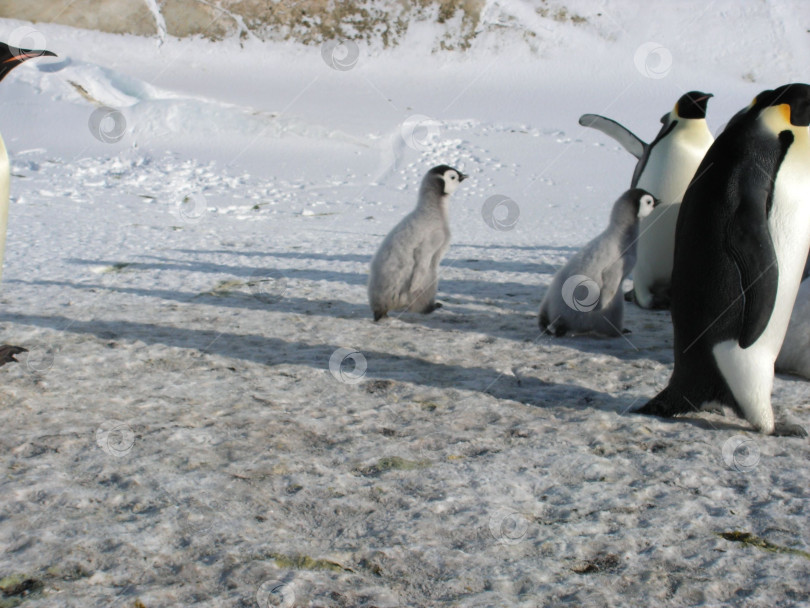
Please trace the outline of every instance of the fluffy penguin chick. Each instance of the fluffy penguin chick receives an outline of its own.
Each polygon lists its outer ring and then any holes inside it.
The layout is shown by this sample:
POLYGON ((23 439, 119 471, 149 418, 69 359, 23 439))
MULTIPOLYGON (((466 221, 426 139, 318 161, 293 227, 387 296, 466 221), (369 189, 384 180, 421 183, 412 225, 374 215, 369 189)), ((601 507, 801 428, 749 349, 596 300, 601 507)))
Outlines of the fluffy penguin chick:
POLYGON ((416 209, 403 219, 386 237, 372 260, 368 290, 369 302, 375 321, 385 317, 389 311, 402 309, 427 314, 442 306, 435 302, 438 281, 437 268, 450 244, 450 234, 448 216, 449 197, 467 176, 446 164, 431 168, 422 180, 416 209))
POLYGON ((799 289, 789 323, 786 336, 775 364, 775 371, 795 374, 810 380, 810 281, 804 280, 799 289))
POLYGON ((621 289, 622 282, 631 272, 635 264, 640 219, 649 216, 658 202, 648 191, 635 188, 626 191, 614 204, 608 228, 577 253, 555 276, 541 303, 539 314, 539 328, 559 336, 568 333, 593 333, 611 336, 620 335, 622 331, 624 298, 621 289))

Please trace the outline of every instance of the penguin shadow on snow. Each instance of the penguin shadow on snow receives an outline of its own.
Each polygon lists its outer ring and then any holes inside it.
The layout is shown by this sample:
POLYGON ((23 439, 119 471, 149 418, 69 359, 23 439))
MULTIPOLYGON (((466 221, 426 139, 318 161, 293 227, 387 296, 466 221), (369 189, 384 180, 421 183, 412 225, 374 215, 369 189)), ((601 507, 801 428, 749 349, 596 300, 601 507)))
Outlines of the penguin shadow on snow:
MULTIPOLYGON (((217 274, 235 277, 245 284, 252 280, 259 279, 265 274, 279 273, 289 282, 335 282, 357 286, 357 296, 363 303, 350 302, 314 293, 309 298, 296 295, 296 288, 287 286, 282 296, 269 301, 252 295, 243 284, 243 291, 217 292, 213 283, 209 292, 187 292, 149 287, 137 287, 121 284, 104 285, 99 282, 37 281, 29 282, 16 279, 17 283, 58 286, 87 290, 102 290, 163 299, 183 303, 204 303, 232 308, 265 309, 281 312, 327 316, 344 319, 372 319, 366 298, 367 274, 307 268, 261 268, 209 262, 200 262, 150 256, 153 262, 134 262, 126 266, 127 271, 172 271, 176 272, 217 274)), ((439 299, 447 304, 446 308, 427 316, 407 312, 401 319, 418 323, 425 322, 436 329, 447 329, 487 333, 497 337, 520 341, 532 336, 534 328, 520 315, 529 316, 536 305, 536 286, 517 282, 496 282, 484 280, 439 279, 439 299), (482 319, 473 307, 487 301, 493 311, 482 319)), ((90 267, 113 267, 121 263, 111 260, 72 259, 68 262, 90 267)), ((470 263, 486 271, 490 266, 488 261, 470 263)), ((305 262, 308 256, 300 256, 305 262)))
MULTIPOLYGON (((315 252, 288 252, 262 251, 208 250, 177 249, 176 251, 184 255, 237 255, 241 257, 254 257, 299 260, 313 260, 346 263, 362 263, 367 269, 374 253, 364 254, 327 254, 315 252)), ((460 269, 478 271, 511 272, 522 272, 536 274, 544 274, 553 273, 555 269, 553 265, 542 262, 518 262, 506 260, 497 260, 485 258, 473 258, 448 255, 442 265, 460 269)), ((563 253, 575 252, 577 248, 565 247, 557 247, 539 246, 530 249, 533 251, 541 250, 556 251, 563 253)), ((451 246, 451 255, 454 248, 511 249, 529 249, 525 247, 483 247, 465 244, 454 245, 451 246)))
MULTIPOLYGON (((524 405, 557 411, 571 410, 582 412, 593 409, 638 419, 640 423, 651 424, 650 419, 633 413, 632 408, 646 399, 628 394, 613 395, 578 385, 549 382, 538 377, 521 374, 520 379, 488 368, 431 362, 417 357, 363 349, 369 372, 357 386, 359 390, 365 390, 364 384, 378 379, 448 390, 465 390, 489 395, 497 399, 517 402, 524 405)), ((206 354, 242 360, 270 367, 285 365, 302 365, 319 373, 328 374, 330 357, 342 345, 285 340, 259 335, 249 335, 200 329, 170 327, 130 321, 80 321, 62 316, 0 313, 0 321, 26 325, 73 334, 94 336, 104 343, 98 346, 102 351, 110 340, 134 342, 193 350, 206 354)), ((692 415, 672 420, 659 420, 663 424, 689 424, 704 430, 751 430, 743 421, 708 419, 692 415)))
MULTIPOLYGON (((104 321, 99 320, 79 321, 66 316, 2 313, 0 321, 37 327, 61 333, 94 336, 104 343, 114 340, 193 350, 206 354, 241 360, 271 367, 286 365, 301 365, 323 374, 329 374, 329 360, 341 345, 287 340, 255 334, 237 334, 212 330, 162 326, 126 320, 104 321)), ((370 349, 362 349, 370 373, 363 381, 384 380, 409 383, 440 389, 463 390, 487 394, 499 400, 507 400, 542 408, 598 409, 618 413, 626 411, 635 401, 629 396, 614 396, 581 386, 548 382, 539 377, 523 375, 518 379, 489 368, 432 362, 415 356, 397 355, 370 349)), ((108 346, 100 343, 97 347, 101 350, 108 346)))
MULTIPOLYGON (((338 319, 371 319, 365 289, 368 275, 325 270, 260 268, 148 256, 154 262, 135 262, 127 266, 128 270, 195 272, 234 276, 247 282, 266 272, 278 271, 288 280, 343 282, 351 281, 360 288, 361 303, 330 298, 297 296, 294 289, 287 289, 282 297, 267 299, 256 297, 248 291, 218 292, 194 292, 114 284, 44 280, 36 281, 10 280, 15 283, 62 287, 84 290, 109 291, 182 303, 199 303, 226 307, 332 317, 338 319)), ((437 330, 472 332, 528 344, 550 338, 542 335, 537 325, 537 309, 547 287, 517 282, 495 282, 484 280, 456 280, 440 279, 438 297, 446 306, 428 316, 415 313, 392 313, 392 318, 437 330), (482 309, 482 304, 492 310, 482 309)), ((665 364, 672 364, 671 342, 661 340, 659 333, 661 328, 671 334, 668 312, 647 311, 628 305, 627 324, 634 332, 623 337, 607 338, 584 335, 553 338, 553 342, 587 352, 606 353, 624 360, 650 358, 665 364)), ((92 267, 115 266, 117 262, 110 260, 71 259, 72 263, 92 267)), ((467 260, 466 265, 483 270, 500 269, 499 262, 467 260)), ((557 269, 549 264, 537 264, 546 276, 551 277, 557 269)), ((535 249, 555 251, 559 248, 539 246, 535 249)), ((358 256, 366 263, 369 258, 358 256)), ((305 261, 309 256, 298 256, 305 261)), ((523 267, 523 263, 511 263, 523 267)))

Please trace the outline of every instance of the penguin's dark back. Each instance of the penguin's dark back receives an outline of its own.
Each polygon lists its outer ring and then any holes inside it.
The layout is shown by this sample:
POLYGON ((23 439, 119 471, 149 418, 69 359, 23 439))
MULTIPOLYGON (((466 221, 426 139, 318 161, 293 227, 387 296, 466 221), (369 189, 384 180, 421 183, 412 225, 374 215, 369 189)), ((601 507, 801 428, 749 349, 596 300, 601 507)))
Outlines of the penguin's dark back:
POLYGON ((784 143, 760 127, 755 116, 743 116, 719 136, 705 156, 684 196, 677 223, 672 280, 672 302, 671 309, 676 338, 676 358, 680 347, 708 348, 720 341, 739 338, 744 305, 739 272, 731 251, 732 225, 744 197, 753 192, 765 190, 764 200, 770 200, 774 179, 785 153, 784 143))

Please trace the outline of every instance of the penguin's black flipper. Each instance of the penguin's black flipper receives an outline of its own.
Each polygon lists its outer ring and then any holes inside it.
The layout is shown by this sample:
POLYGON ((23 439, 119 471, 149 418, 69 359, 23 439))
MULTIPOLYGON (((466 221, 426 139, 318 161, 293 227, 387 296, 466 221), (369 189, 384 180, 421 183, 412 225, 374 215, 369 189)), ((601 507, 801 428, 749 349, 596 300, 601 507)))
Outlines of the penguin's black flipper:
POLYGON ((615 140, 630 153, 638 159, 645 155, 648 145, 637 136, 621 124, 613 120, 600 115, 592 114, 584 114, 579 119, 579 124, 583 126, 593 128, 605 134, 615 140))
POLYGON ((740 204, 729 227, 728 246, 740 276, 740 282, 744 307, 738 342, 741 348, 746 348, 755 343, 769 323, 775 303, 778 286, 779 271, 774 246, 768 228, 766 202, 770 188, 749 188, 742 191, 755 192, 759 191, 764 197, 742 196, 740 204))
POLYGON ((15 362, 19 361, 14 356, 23 352, 27 352, 27 349, 17 346, 6 345, 2 345, 0 348, 0 367, 10 362, 15 362))

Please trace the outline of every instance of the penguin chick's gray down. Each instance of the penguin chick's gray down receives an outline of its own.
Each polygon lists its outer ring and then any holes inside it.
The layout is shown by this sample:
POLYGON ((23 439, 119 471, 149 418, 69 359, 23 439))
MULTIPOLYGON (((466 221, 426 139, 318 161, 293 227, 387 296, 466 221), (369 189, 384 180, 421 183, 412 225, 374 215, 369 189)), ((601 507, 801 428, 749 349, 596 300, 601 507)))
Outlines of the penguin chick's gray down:
POLYGON ((541 303, 539 314, 539 324, 541 329, 560 337, 566 333, 593 333, 611 336, 622 334, 624 298, 621 289, 622 282, 631 272, 635 264, 640 219, 649 216, 658 202, 650 193, 642 189, 633 188, 627 191, 614 203, 608 228, 577 253, 555 276, 541 303))
POLYGON ((448 216, 449 197, 467 176, 450 166, 441 165, 430 169, 423 179, 416 209, 396 225, 383 241, 372 261, 368 289, 369 302, 375 321, 385 317, 389 311, 402 309, 427 314, 442 306, 435 301, 438 281, 437 267, 450 245, 450 234, 448 216))

